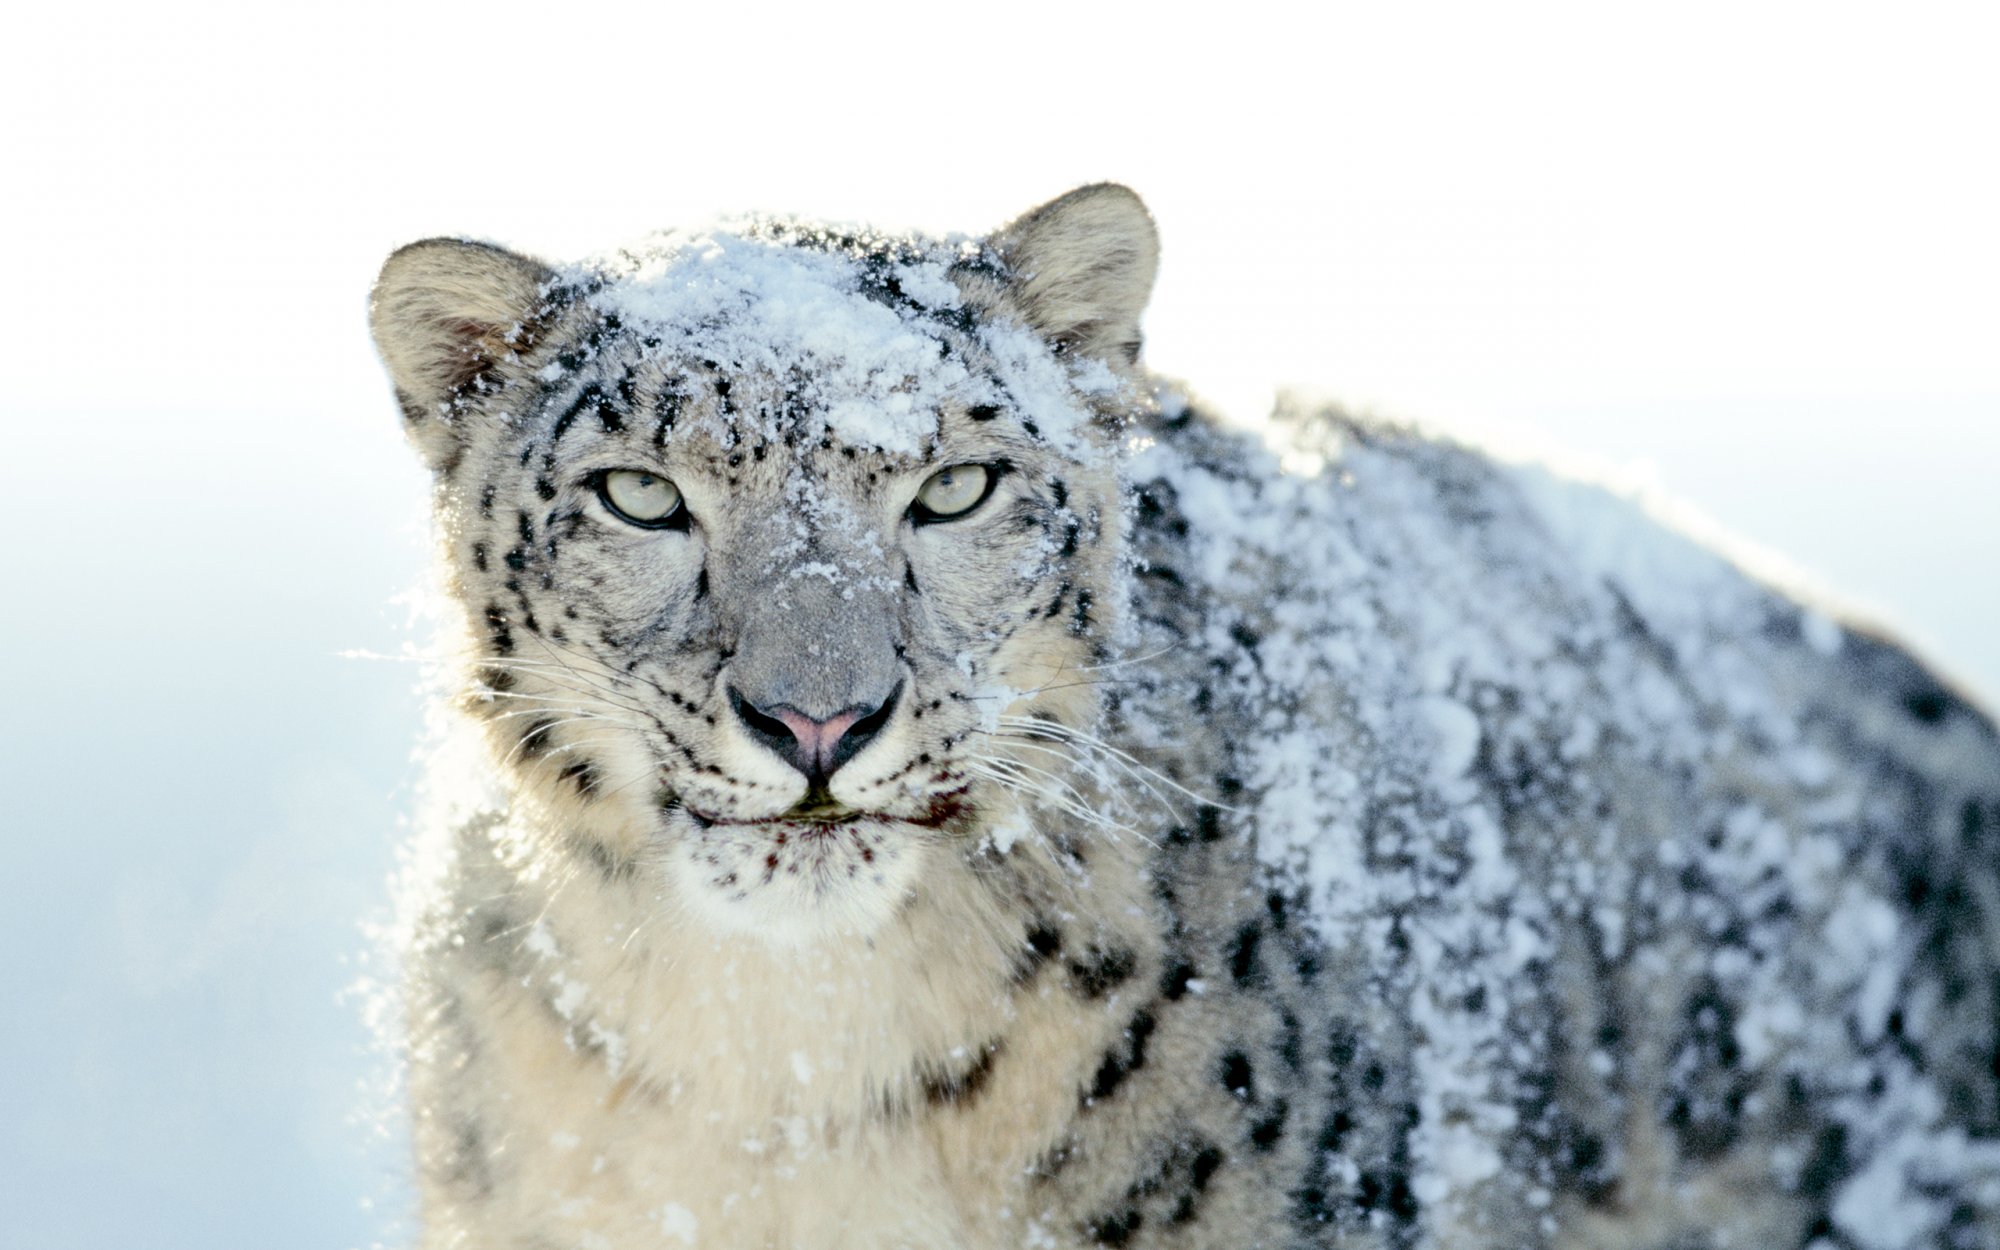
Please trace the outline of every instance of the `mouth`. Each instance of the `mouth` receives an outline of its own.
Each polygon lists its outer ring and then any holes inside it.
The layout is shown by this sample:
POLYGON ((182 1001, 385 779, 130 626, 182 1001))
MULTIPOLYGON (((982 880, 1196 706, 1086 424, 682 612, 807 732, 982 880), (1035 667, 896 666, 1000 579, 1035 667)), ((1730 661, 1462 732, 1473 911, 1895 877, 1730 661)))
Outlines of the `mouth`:
POLYGON ((702 831, 718 828, 768 832, 782 839, 789 835, 811 838, 836 834, 856 828, 901 825, 939 831, 949 830, 966 822, 970 810, 966 798, 968 787, 929 797, 923 810, 912 813, 852 809, 824 795, 810 795, 796 806, 774 816, 749 818, 707 813, 679 801, 675 804, 702 831))

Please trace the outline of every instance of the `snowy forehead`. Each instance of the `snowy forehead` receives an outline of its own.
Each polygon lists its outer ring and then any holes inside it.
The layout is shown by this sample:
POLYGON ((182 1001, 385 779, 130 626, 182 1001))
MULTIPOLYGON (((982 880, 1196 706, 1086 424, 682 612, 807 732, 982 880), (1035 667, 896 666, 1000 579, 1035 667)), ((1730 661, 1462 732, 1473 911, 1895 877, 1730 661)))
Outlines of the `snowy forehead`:
MULTIPOLYGON (((611 317, 670 373, 701 367, 738 381, 764 382, 845 444, 915 455, 937 438, 941 410, 988 405, 1016 411, 1046 431, 1075 430, 1086 416, 1077 380, 1034 333, 1014 323, 975 320, 949 270, 955 262, 978 255, 976 245, 903 240, 860 255, 744 233, 719 230, 665 235, 590 268, 592 307, 611 317)), ((746 406, 737 420, 754 416, 746 406)))

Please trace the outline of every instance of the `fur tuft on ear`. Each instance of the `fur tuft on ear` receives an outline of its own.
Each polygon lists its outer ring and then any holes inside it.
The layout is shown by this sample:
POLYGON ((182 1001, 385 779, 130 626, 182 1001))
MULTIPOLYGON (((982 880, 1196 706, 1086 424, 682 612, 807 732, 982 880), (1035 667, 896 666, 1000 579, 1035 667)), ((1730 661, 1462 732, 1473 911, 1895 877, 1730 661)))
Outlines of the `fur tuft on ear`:
POLYGON ((1159 249, 1154 223, 1139 196, 1121 184, 1103 183, 1081 187, 1022 216, 1000 231, 993 242, 1012 272, 1012 292, 1030 323, 1061 350, 1100 357, 1125 365, 1137 361, 1141 342, 1139 323, 1156 274, 1159 249))
POLYGON ((401 248, 387 259, 372 292, 370 320, 375 343, 395 386, 411 438, 435 468, 449 464, 456 456, 457 440, 446 404, 528 343, 551 269, 537 261, 488 244, 443 238, 420 241, 401 248))

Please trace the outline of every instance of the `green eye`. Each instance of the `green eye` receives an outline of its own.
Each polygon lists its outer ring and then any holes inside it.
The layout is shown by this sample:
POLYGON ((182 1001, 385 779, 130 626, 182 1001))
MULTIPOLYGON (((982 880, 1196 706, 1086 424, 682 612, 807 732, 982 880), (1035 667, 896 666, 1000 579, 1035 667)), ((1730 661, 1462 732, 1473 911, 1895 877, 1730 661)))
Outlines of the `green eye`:
POLYGON ((986 498, 997 478, 995 471, 987 466, 972 464, 950 466, 933 474, 921 487, 912 508, 913 518, 920 523, 953 519, 969 512, 986 498))
POLYGON ((653 529, 680 528, 685 520, 681 493, 671 481, 660 475, 642 470, 620 469, 604 474, 598 487, 599 498, 614 515, 635 526, 653 529))

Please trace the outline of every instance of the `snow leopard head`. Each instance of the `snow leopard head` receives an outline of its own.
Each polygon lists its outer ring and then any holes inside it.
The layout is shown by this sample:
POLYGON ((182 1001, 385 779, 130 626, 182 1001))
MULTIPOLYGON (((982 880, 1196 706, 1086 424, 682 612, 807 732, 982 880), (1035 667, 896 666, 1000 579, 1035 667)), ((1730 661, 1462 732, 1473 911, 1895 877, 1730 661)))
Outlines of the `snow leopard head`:
POLYGON ((1083 727, 1096 708, 1086 670, 1101 659, 1118 605, 1119 501, 1113 457, 1140 396, 1132 370, 1158 249, 1149 215, 1128 189, 1103 184, 1071 192, 986 239, 926 239, 761 220, 730 231, 669 234, 591 265, 559 269, 484 244, 430 239, 394 253, 376 284, 371 321, 415 444, 431 467, 450 584, 468 622, 467 705, 482 719, 517 802, 541 809, 569 841, 540 853, 577 857, 722 929, 789 941, 832 927, 867 932, 922 887, 927 863, 971 853, 1036 765, 1009 759, 1001 744, 1026 726, 1083 727))

